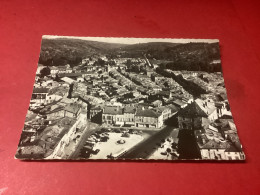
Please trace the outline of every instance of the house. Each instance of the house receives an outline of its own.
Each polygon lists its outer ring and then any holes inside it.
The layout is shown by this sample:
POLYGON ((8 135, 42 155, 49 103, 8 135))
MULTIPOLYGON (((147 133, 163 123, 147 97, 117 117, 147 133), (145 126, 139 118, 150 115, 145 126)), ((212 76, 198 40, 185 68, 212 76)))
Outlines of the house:
POLYGON ((186 104, 188 103, 181 101, 183 100, 178 99, 174 99, 176 100, 172 101, 172 105, 173 104, 179 107, 179 108, 183 108, 188 105, 186 104))
POLYGON ((159 83, 160 81, 164 79, 164 77, 156 73, 153 73, 151 76, 151 80, 155 82, 155 83, 159 83))
POLYGON ((102 123, 109 124, 120 124, 124 123, 123 110, 121 107, 117 106, 106 106, 103 108, 102 119, 102 123))
POLYGON ((192 130, 201 129, 202 127, 203 119, 207 119, 208 115, 200 108, 196 102, 193 102, 187 106, 179 111, 178 114, 178 120, 179 128, 182 129, 187 129, 192 130))
POLYGON ((49 67, 50 69, 50 73, 51 75, 55 75, 59 73, 59 68, 55 66, 51 66, 49 67))
POLYGON ((36 103, 40 104, 44 103, 42 104, 46 103, 46 97, 49 91, 49 89, 47 88, 34 88, 33 91, 30 103, 36 103))
POLYGON ((137 111, 135 117, 135 126, 138 127, 145 127, 149 128, 152 127, 157 128, 161 128, 163 125, 163 117, 162 113, 158 112, 154 111, 156 110, 142 108, 141 109, 137 109, 137 111))
POLYGON ((71 118, 77 118, 79 115, 81 111, 81 107, 77 104, 72 104, 74 103, 67 105, 64 110, 65 110, 65 116, 71 118))
POLYGON ((196 128, 200 128, 203 126, 207 125, 211 122, 213 122, 217 119, 219 118, 220 114, 217 107, 216 107, 214 102, 210 100, 205 100, 197 99, 184 108, 180 110, 178 119, 179 121, 180 128, 187 128, 192 129, 195 128, 194 131, 196 128), (192 128, 191 123, 194 127, 192 128))
POLYGON ((50 94, 48 93, 46 97, 46 102, 49 103, 54 102, 52 101, 57 101, 61 99, 62 99, 63 96, 62 96, 58 94, 50 94))
POLYGON ((53 102, 54 101, 58 101, 62 99, 63 97, 67 97, 68 96, 69 88, 66 86, 61 86, 57 87, 50 89, 48 94, 46 96, 46 102, 49 103, 53 102))
POLYGON ((151 103, 154 107, 158 107, 162 106, 162 101, 160 100, 156 100, 151 103))
POLYGON ((232 144, 230 147, 225 150, 226 161, 227 160, 245 160, 245 156, 242 150, 243 149, 239 149, 235 147, 232 144))
POLYGON ((58 66, 57 69, 58 67, 58 71, 59 75, 61 73, 72 73, 73 70, 72 69, 68 63, 67 65, 63 66, 58 66))
POLYGON ((36 71, 36 75, 40 75, 42 69, 46 67, 47 66, 41 65, 43 64, 38 64, 37 70, 36 71))
POLYGON ((136 108, 132 106, 126 106, 124 109, 124 121, 126 125, 135 125, 135 118, 136 108))
POLYGON ((76 81, 68 77, 64 77, 62 78, 61 79, 61 80, 69 84, 71 84, 75 82, 76 82, 76 81))
POLYGON ((59 73, 58 76, 60 78, 64 77, 68 77, 75 80, 76 79, 79 77, 82 77, 82 73, 74 73, 70 72, 72 73, 59 73))
POLYGON ((245 156, 243 152, 240 143, 238 147, 235 145, 226 140, 225 140, 219 136, 218 136, 219 133, 215 133, 218 135, 215 135, 211 132, 213 134, 209 134, 209 132, 203 133, 200 132, 204 130, 196 130, 195 132, 195 136, 197 141, 198 147, 200 151, 202 160, 203 159, 222 160, 244 160, 245 156))
POLYGON ((50 120, 62 118, 65 116, 65 111, 63 106, 58 106, 58 107, 50 111, 46 112, 47 120, 50 120))
POLYGON ((211 121, 213 121, 217 119, 218 119, 219 115, 219 113, 217 107, 216 107, 214 102, 209 99, 205 100, 197 99, 195 101, 200 108, 208 115, 208 119, 211 121))
POLYGON ((157 112, 162 113, 163 117, 163 122, 168 119, 172 116, 171 111, 171 109, 165 106, 159 106, 161 107, 157 107, 156 110, 157 112))
POLYGON ((77 82, 84 82, 84 78, 82 77, 77 77, 77 82))
POLYGON ((152 69, 148 68, 146 70, 146 75, 149 77, 151 77, 154 72, 152 69))
POLYGON ((226 142, 219 142, 213 139, 206 142, 207 143, 203 142, 204 141, 198 143, 199 148, 201 153, 201 158, 204 159, 221 160, 226 160, 226 156, 225 153, 227 146, 228 148, 228 143, 226 142))
POLYGON ((176 115, 174 114, 178 114, 177 113, 180 109, 180 108, 172 104, 170 104, 166 106, 171 110, 171 116, 176 115))
POLYGON ((91 119, 101 112, 103 111, 101 110, 103 110, 101 106, 91 106, 89 114, 89 119, 91 119))

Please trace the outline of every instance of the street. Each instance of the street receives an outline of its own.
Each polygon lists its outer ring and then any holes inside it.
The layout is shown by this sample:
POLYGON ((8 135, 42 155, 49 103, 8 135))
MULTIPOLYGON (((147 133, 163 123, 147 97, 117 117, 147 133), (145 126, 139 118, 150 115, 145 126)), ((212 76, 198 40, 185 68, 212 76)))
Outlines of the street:
POLYGON ((172 131, 178 130, 173 128, 175 127, 169 126, 167 126, 161 130, 143 141, 135 146, 134 147, 123 154, 117 157, 117 158, 124 159, 147 159, 156 149, 156 144, 162 142, 160 141, 168 137, 169 135, 174 134, 177 136, 177 134, 172 131))
POLYGON ((100 126, 95 123, 93 123, 89 121, 87 123, 86 129, 85 127, 84 132, 79 141, 76 147, 75 146, 75 151, 67 158, 70 159, 78 159, 78 157, 80 153, 80 151, 83 147, 86 140, 90 135, 94 133, 100 129, 100 126))

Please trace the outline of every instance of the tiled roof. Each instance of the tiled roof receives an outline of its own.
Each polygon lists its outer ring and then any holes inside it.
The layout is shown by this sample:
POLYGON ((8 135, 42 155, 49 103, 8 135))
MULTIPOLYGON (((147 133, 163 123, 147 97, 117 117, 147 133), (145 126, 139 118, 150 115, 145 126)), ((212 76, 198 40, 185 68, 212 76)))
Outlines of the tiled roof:
POLYGON ((82 76, 82 73, 62 73, 57 75, 60 77, 75 77, 82 76))
POLYGON ((89 109, 92 110, 102 110, 101 106, 93 106, 89 109))
POLYGON ((169 108, 170 108, 172 113, 174 113, 180 110, 177 106, 170 104, 166 106, 169 108))
POLYGON ((34 88, 33 91, 33 93, 48 93, 49 89, 47 88, 34 88))
POLYGON ((169 107, 165 106, 161 106, 154 109, 157 109, 155 110, 162 113, 163 111, 171 109, 169 107))
POLYGON ((226 142, 218 142, 213 139, 211 140, 210 140, 206 143, 205 144, 200 146, 201 149, 225 149, 230 147, 228 143, 226 142))
POLYGON ((182 101, 178 99, 174 100, 173 103, 174 103, 181 106, 185 105, 186 104, 182 101))
POLYGON ((206 113, 200 108, 196 102, 193 102, 187 106, 179 111, 178 115, 180 116, 187 117, 208 117, 206 113))
POLYGON ((79 111, 80 107, 76 104, 70 104, 65 107, 65 111, 67 111, 75 114, 79 111))
POLYGON ((145 110, 141 109, 138 109, 136 115, 137 116, 150 117, 155 118, 157 118, 162 114, 160 113, 150 109, 143 109, 145 110))
POLYGON ((105 114, 118 115, 116 114, 120 115, 118 114, 122 115, 123 113, 123 109, 119 107, 115 106, 106 106, 105 105, 104 110, 103 114, 105 114))
POLYGON ((136 109, 134 108, 136 107, 128 106, 124 108, 124 112, 127 113, 135 113, 136 109))

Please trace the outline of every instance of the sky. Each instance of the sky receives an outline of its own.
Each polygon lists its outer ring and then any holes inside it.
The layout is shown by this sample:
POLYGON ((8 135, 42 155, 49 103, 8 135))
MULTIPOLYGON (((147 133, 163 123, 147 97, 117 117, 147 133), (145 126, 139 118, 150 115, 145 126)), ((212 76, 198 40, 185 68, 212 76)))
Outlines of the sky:
POLYGON ((212 43, 219 42, 219 40, 217 39, 179 39, 161 38, 127 38, 109 37, 84 37, 66 36, 48 35, 43 35, 42 39, 53 39, 60 38, 77 39, 95 41, 111 43, 130 44, 146 43, 151 42, 165 42, 180 43, 199 42, 203 42, 212 43))

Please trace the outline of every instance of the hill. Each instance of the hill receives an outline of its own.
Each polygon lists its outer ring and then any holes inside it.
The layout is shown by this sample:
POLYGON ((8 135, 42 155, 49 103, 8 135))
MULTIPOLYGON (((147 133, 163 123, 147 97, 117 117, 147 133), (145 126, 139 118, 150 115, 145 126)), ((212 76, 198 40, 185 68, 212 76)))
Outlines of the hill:
POLYGON ((72 65, 78 64, 83 58, 92 56, 93 55, 105 54, 109 51, 114 50, 119 48, 123 45, 121 44, 106 43, 102 42, 92 41, 78 39, 59 38, 55 39, 43 39, 42 42, 41 50, 40 54, 39 63, 43 64, 44 65, 58 65, 56 66, 63 65, 68 64, 68 63, 72 65))
POLYGON ((120 49, 120 53, 123 54, 123 57, 142 57, 144 53, 145 54, 154 53, 158 52, 163 53, 165 52, 165 50, 174 48, 176 46, 180 44, 178 43, 160 42, 150 42, 148 43, 142 43, 129 45, 123 46, 120 49))
POLYGON ((162 51, 149 51, 148 57, 151 59, 162 60, 167 60, 167 62, 160 64, 161 68, 165 68, 175 70, 183 70, 206 71, 210 72, 221 71, 221 63, 210 63, 214 60, 220 60, 220 52, 218 43, 188 43, 186 44, 182 44, 171 48, 169 47, 162 51))

